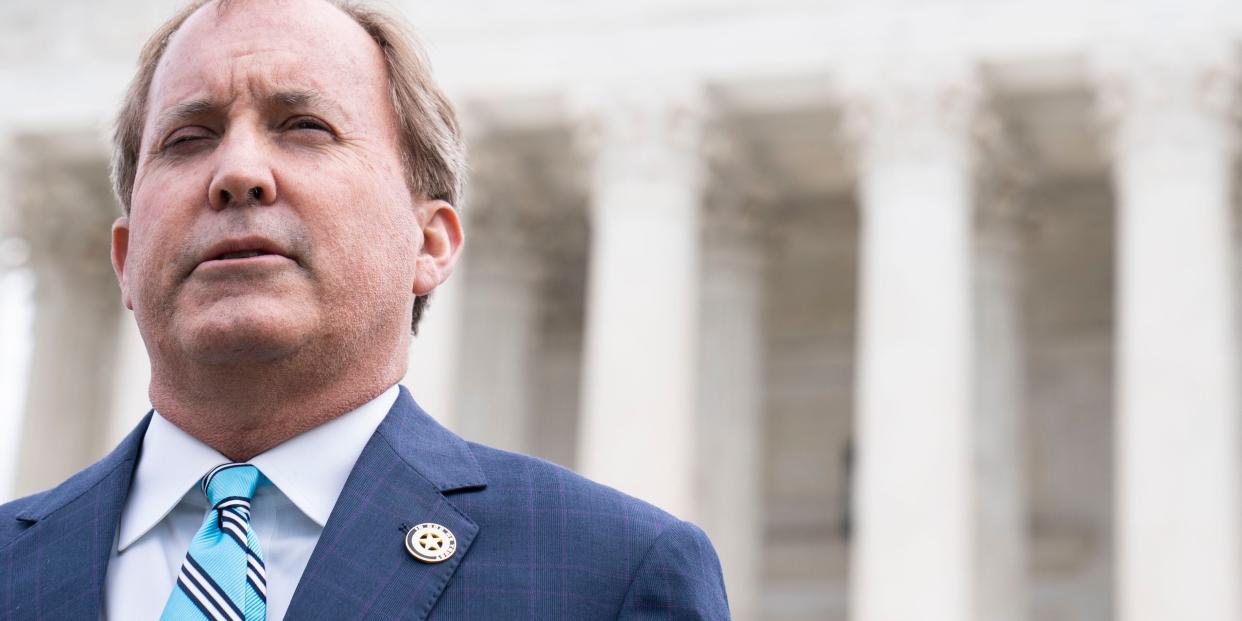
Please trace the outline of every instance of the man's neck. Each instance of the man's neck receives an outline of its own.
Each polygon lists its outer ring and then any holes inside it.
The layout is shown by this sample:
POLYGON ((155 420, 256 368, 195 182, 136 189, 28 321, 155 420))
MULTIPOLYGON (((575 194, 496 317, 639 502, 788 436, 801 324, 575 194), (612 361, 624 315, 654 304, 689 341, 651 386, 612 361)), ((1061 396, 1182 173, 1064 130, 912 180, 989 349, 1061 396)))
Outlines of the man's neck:
POLYGON ((304 372, 294 372, 273 364, 250 366, 212 366, 174 374, 160 373, 154 364, 150 392, 151 404, 170 422, 234 461, 246 461, 300 434, 349 412, 372 400, 401 379, 405 370, 405 357, 390 356, 391 360, 368 360, 359 365, 337 364, 331 367, 344 367, 343 372, 331 373, 340 369, 313 368, 304 372))

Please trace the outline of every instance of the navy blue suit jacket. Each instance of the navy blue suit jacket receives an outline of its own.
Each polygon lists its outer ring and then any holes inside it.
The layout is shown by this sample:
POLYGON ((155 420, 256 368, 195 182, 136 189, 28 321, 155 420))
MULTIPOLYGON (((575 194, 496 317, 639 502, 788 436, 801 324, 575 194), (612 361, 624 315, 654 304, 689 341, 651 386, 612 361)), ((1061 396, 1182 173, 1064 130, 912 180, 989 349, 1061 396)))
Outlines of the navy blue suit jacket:
MULTIPOLYGON (((541 460, 466 442, 429 418, 402 387, 400 396, 365 448, 350 475, 293 596, 287 619, 725 619, 729 616, 718 558, 703 531, 654 507, 541 460), (406 553, 403 534, 412 524, 435 522, 453 531, 459 544, 455 556, 439 564, 423 564, 406 553)), ((99 620, 107 567, 149 416, 109 455, 52 490, 0 506, 0 620, 99 620)))

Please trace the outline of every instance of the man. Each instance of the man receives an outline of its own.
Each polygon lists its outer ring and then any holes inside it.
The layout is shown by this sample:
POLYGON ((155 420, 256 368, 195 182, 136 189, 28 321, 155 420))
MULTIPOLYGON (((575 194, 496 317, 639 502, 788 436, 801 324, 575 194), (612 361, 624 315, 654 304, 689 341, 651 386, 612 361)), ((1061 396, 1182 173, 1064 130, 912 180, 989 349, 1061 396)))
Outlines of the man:
POLYGON ((313 0, 239 0, 195 4, 171 20, 150 40, 118 121, 113 179, 125 213, 113 227, 113 262, 125 304, 133 310, 151 360, 153 413, 110 455, 53 490, 0 506, 0 619, 495 619, 728 618, 719 564, 703 532, 686 522, 545 462, 468 443, 434 423, 396 383, 403 376, 410 335, 431 291, 449 276, 463 241, 456 205, 463 167, 461 140, 451 106, 432 81, 418 51, 392 20, 369 10, 313 0))

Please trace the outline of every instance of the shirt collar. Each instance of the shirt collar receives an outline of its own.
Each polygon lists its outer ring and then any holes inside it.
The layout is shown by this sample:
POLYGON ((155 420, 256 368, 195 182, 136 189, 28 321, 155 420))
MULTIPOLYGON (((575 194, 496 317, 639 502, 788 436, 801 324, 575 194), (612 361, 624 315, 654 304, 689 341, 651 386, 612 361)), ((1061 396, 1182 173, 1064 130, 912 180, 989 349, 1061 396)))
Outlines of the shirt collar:
MULTIPOLYGON (((322 528, 326 523, 351 471, 366 444, 396 400, 400 390, 394 385, 373 400, 354 410, 299 435, 249 460, 296 506, 322 528)), ((174 425, 155 412, 144 437, 141 453, 119 528, 118 551, 123 551, 156 526, 188 493, 192 492, 203 475, 214 466, 230 461, 218 452, 174 425)))

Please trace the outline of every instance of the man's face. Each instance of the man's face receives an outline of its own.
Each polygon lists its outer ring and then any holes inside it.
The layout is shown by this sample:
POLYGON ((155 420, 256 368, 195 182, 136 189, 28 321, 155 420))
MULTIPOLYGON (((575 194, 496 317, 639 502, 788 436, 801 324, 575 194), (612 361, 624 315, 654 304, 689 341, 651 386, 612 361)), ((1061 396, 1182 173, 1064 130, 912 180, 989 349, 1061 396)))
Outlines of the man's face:
POLYGON ((313 0, 267 0, 235 4, 222 13, 212 4, 194 13, 171 39, 152 82, 130 214, 114 227, 114 260, 127 306, 133 309, 153 359, 161 356, 210 364, 281 359, 312 346, 328 351, 355 343, 405 337, 413 295, 429 292, 447 273, 436 274, 423 250, 424 228, 432 218, 445 218, 443 202, 415 200, 408 190, 398 148, 399 136, 379 47, 351 18, 325 3, 313 0))

